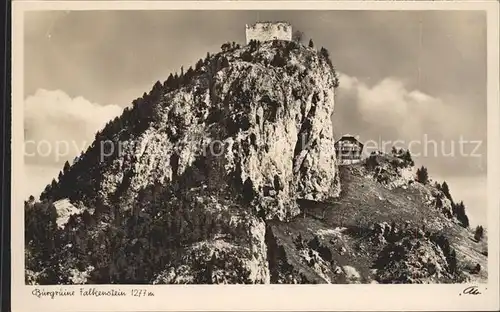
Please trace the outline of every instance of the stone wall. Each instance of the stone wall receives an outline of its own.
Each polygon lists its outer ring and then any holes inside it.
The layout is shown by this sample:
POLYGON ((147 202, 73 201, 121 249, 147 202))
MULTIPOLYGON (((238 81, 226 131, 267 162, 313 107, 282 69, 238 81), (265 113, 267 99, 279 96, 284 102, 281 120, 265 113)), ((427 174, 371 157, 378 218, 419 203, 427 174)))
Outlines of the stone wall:
POLYGON ((251 25, 246 25, 246 38, 247 44, 252 40, 264 41, 277 40, 285 40, 292 41, 292 27, 289 23, 281 22, 273 23, 267 22, 265 23, 258 23, 251 25))

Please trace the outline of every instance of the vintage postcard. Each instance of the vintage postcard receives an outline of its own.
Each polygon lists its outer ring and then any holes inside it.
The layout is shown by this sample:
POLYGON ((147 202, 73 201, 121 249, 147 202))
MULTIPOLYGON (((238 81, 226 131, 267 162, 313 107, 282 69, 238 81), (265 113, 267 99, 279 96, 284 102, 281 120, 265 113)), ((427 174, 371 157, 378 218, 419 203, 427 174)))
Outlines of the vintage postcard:
POLYGON ((13 311, 344 310, 498 310, 499 302, 498 274, 500 179, 500 128, 498 52, 498 2, 436 2, 190 1, 15 1, 13 5, 12 274, 13 311))

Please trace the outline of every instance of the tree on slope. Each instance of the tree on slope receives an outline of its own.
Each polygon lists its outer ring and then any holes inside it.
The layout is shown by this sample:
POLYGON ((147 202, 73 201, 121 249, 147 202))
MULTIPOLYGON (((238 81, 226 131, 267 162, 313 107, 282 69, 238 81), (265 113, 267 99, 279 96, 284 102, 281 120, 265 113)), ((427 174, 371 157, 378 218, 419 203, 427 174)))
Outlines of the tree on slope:
POLYGON ((309 45, 309 48, 314 48, 314 43, 312 39, 310 39, 309 43, 308 47, 309 45))
POLYGON ((481 241, 484 236, 484 228, 480 225, 478 225, 475 230, 475 232, 474 237, 476 241, 481 241))
POLYGON ((302 31, 298 30, 297 30, 293 33, 292 38, 292 40, 297 42, 300 43, 302 42, 304 34, 302 31))
POLYGON ((426 167, 422 166, 421 168, 417 169, 416 176, 417 174, 417 181, 423 184, 427 184, 428 182, 428 172, 426 167))

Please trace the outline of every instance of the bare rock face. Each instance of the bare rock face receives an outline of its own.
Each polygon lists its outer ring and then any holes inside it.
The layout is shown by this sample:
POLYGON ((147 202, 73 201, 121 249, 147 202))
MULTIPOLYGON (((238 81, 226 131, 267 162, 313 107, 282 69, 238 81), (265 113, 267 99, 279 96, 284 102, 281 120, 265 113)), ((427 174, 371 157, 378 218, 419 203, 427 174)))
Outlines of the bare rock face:
POLYGON ((171 181, 187 173, 192 166, 207 171, 203 183, 222 190, 229 189, 246 194, 248 201, 268 219, 275 218, 282 220, 292 217, 298 213, 296 199, 327 200, 338 195, 339 189, 330 117, 333 113, 335 74, 322 57, 315 51, 291 42, 269 42, 252 52, 250 47, 238 49, 219 55, 203 67, 200 76, 184 87, 161 96, 153 109, 154 120, 144 132, 137 136, 121 142, 122 150, 103 170, 100 191, 108 198, 119 194, 125 204, 140 190, 150 183, 171 181), (280 66, 272 65, 274 57, 288 50, 288 65, 280 66), (250 53, 251 62, 242 59, 243 53, 250 53))
POLYGON ((227 240, 222 237, 215 237, 214 239, 201 241, 194 244, 182 250, 179 257, 168 264, 166 269, 159 273, 152 281, 153 284, 266 284, 270 283, 270 277, 267 262, 267 249, 264 240, 264 236, 265 226, 263 222, 253 220, 251 225, 251 231, 252 243, 248 245, 241 245, 227 240))

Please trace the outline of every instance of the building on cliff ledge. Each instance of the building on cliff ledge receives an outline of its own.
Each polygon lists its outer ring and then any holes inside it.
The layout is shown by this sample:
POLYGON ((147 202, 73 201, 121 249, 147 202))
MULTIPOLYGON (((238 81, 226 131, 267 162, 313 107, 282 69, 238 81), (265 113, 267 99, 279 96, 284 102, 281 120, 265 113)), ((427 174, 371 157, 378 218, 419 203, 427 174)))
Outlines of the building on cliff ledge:
POLYGON ((246 24, 246 40, 247 44, 252 40, 262 41, 279 40, 283 40, 292 41, 292 27, 290 23, 286 22, 258 22, 251 25, 246 24))
POLYGON ((355 163, 360 162, 363 149, 363 144, 357 140, 354 136, 347 134, 341 137, 338 141, 334 143, 337 158, 339 165, 351 164, 355 163))

